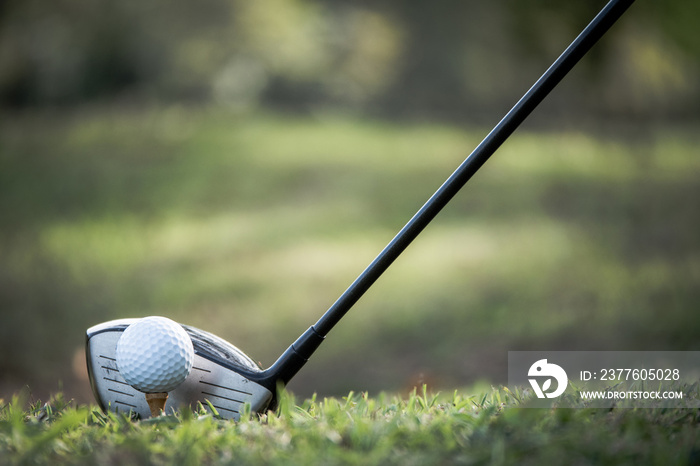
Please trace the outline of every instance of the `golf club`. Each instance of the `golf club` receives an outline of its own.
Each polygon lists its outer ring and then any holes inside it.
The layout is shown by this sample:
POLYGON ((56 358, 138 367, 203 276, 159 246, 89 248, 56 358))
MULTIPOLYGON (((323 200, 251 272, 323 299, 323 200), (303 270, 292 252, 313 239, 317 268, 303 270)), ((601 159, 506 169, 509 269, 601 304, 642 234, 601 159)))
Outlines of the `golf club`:
MULTIPOLYGON (((181 385, 172 391, 166 405, 166 411, 201 402, 206 406, 212 405, 223 418, 238 419, 245 403, 249 404, 252 412, 260 413, 274 406, 278 387, 286 385, 302 367, 323 341, 327 334, 394 261, 561 80, 632 4, 635 0, 611 0, 562 54, 431 197, 317 322, 305 332, 267 369, 262 369, 250 358, 228 342, 205 331, 183 325, 193 342, 195 357, 191 373, 181 385)), ((102 409, 125 412, 132 411, 143 419, 151 415, 142 393, 130 386, 119 373, 116 362, 116 349, 119 338, 127 326, 138 319, 121 319, 96 325, 87 330, 86 351, 89 377, 95 398, 102 409)))

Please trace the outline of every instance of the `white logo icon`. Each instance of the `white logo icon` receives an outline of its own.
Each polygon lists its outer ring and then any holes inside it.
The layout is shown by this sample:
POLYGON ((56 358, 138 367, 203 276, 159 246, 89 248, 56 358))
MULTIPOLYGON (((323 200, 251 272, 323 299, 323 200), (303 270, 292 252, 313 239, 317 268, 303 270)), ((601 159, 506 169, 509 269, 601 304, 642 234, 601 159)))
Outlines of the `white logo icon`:
POLYGON ((536 379, 528 379, 538 398, 554 398, 560 396, 565 390, 568 384, 568 378, 566 373, 563 368, 555 364, 548 363, 546 359, 542 359, 535 362, 530 368, 528 372, 528 376, 533 377, 549 377, 541 387, 536 379), (557 385, 556 390, 551 392, 547 392, 551 385, 552 378, 556 379, 557 385))

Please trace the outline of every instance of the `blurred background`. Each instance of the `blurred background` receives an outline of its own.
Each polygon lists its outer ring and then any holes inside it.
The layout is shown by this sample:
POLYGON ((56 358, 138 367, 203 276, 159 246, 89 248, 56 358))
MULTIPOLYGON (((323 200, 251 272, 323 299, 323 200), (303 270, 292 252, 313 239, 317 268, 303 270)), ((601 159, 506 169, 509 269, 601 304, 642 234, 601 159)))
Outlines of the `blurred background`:
MULTIPOLYGON (((324 312, 605 3, 601 1, 507 0, 386 1, 293 0, 150 2, 4 0, 0 4, 0 399, 27 387, 37 399, 60 390, 81 404, 92 400, 84 364, 84 331, 90 326, 114 318, 162 315, 212 332, 234 343, 266 367, 324 312)), ((700 38, 696 27, 700 3, 689 0, 638 1, 343 320, 289 388, 298 395, 343 395, 350 391, 407 390, 420 383, 446 390, 480 382, 505 383, 508 350, 700 350, 700 156, 700 38)))

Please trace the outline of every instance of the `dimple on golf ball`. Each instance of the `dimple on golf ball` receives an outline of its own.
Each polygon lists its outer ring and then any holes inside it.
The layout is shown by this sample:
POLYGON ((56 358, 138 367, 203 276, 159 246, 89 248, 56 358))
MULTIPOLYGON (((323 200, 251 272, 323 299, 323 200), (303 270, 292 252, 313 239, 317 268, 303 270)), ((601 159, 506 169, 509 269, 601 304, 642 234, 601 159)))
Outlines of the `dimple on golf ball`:
POLYGON ((116 351, 117 367, 126 382, 141 392, 150 393, 169 392, 182 383, 188 376, 193 366, 194 352, 191 339, 182 326, 165 317, 152 316, 141 319, 128 326, 118 340, 116 351))

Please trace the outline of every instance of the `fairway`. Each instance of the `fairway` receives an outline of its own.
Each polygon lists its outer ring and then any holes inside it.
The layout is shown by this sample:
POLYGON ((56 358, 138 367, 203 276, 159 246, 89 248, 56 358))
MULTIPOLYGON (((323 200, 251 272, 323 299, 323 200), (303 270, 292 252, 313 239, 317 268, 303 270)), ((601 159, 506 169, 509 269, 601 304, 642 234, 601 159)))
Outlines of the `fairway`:
MULTIPOLYGON (((240 118, 218 111, 188 111, 175 107, 166 111, 77 113, 69 119, 21 120, 5 127, 3 138, 3 227, 2 257, 18 284, 7 292, 39 313, 6 316, 4 343, 21 345, 21 356, 35 363, 52 357, 27 341, 46 341, 63 365, 81 341, 83 328, 110 318, 160 314, 219 333, 267 365, 334 300, 481 138, 484 130, 428 125, 403 125, 344 118, 291 118, 274 115, 240 118), (47 290, 26 301, 24 289, 47 290)), ((415 373, 429 369, 447 384, 495 374, 456 371, 467 357, 469 366, 505 341, 553 346, 568 334, 568 346, 586 350, 594 342, 610 349, 646 348, 651 337, 657 349, 689 349, 697 334, 698 316, 690 311, 698 297, 697 195, 699 162, 695 154, 695 136, 660 131, 637 139, 597 137, 581 132, 535 133, 526 129, 513 137, 357 306, 308 368, 313 387, 296 387, 308 397, 314 391, 341 394, 349 388, 377 390, 402 386, 415 373), (344 375, 358 372, 365 361, 392 365, 403 353, 413 356, 412 368, 367 375, 364 384, 353 384, 344 375), (320 379, 351 344, 356 348, 349 368, 320 379), (364 328, 371 315, 373 328, 364 328)), ((44 383, 66 378, 62 371, 45 374, 44 383)))
MULTIPOLYGON (((267 366, 331 304, 485 134, 486 129, 415 123, 396 123, 331 115, 297 117, 269 114, 241 117, 222 110, 175 107, 149 110, 88 109, 66 116, 23 117, 3 125, 0 182, 2 208, 0 256, 8 272, 3 300, 25 311, 5 314, 0 345, 19 367, 42 366, 29 380, 41 398, 56 390, 59 379, 81 403, 92 399, 85 380, 69 365, 73 357, 84 371, 84 329, 112 318, 160 315, 216 333, 267 366)), ((349 314, 290 387, 298 396, 405 389, 422 377, 440 389, 463 385, 482 379, 503 383, 507 349, 692 350, 697 340, 700 258, 697 236, 700 163, 697 134, 676 128, 637 134, 574 131, 540 132, 525 127, 508 141, 349 314)))

